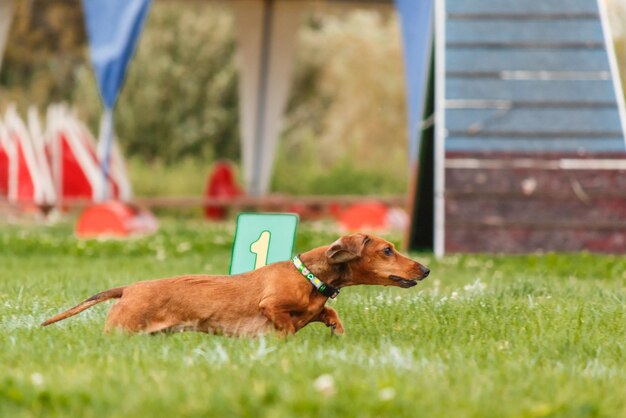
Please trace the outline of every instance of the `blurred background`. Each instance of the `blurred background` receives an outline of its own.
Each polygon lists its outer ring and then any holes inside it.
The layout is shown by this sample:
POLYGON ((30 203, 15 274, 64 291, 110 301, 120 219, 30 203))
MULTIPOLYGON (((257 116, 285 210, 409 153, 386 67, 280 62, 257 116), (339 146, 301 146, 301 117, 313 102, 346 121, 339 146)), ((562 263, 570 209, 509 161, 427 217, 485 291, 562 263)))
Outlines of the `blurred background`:
MULTIPOLYGON (((392 8, 362 10, 352 7, 308 13, 299 31, 295 73, 278 150, 271 191, 295 194, 399 194, 407 191, 407 145, 404 79, 401 41, 397 18, 392 8)), ((177 195, 196 195, 202 192, 207 178, 197 173, 207 173, 214 160, 224 158, 240 161, 237 84, 233 13, 227 2, 161 0, 153 3, 116 108, 116 131, 128 163, 130 177, 136 196, 177 195)), ((0 77, 0 111, 15 102, 22 114, 33 103, 43 110, 51 103, 63 101, 72 105, 96 133, 102 110, 90 62, 80 0, 48 1, 17 1, 0 77)))
MULTIPOLYGON (((364 9, 355 1, 343 6, 332 2, 312 2, 297 32, 295 66, 270 186, 271 193, 291 195, 345 195, 390 196, 411 201, 416 174, 409 168, 405 71, 399 18, 391 3, 378 6, 374 0, 364 9)), ((235 162, 235 171, 241 176, 240 104, 238 90, 240 82, 236 64, 235 15, 229 1, 155 0, 152 5, 115 109, 115 129, 136 197, 201 196, 206 188, 208 175, 215 161, 226 159, 235 162)), ((85 21, 81 0, 17 0, 0 71, 0 113, 14 104, 23 116, 31 104, 37 107, 42 114, 51 103, 68 103, 93 132, 98 132, 102 106, 89 58, 85 21)), ((626 0, 605 0, 621 77, 626 79, 626 0)), ((426 241, 415 243, 415 248, 432 248, 433 213, 422 214, 422 208, 432 208, 432 189, 422 187, 419 192, 431 195, 414 208, 406 208, 410 219, 426 219, 413 230, 425 231, 426 241)), ((519 178, 524 193, 536 191, 536 178, 519 178)), ((572 183, 572 191, 587 214, 589 204, 572 183)), ((622 215, 618 214, 614 224, 625 230, 622 215)), ((624 234, 611 238, 623 248, 624 234)), ((408 214, 404 213, 398 224, 406 226, 408 214)), ((496 219, 501 227, 506 217, 497 213, 496 219)), ((573 109, 582 104, 571 102, 564 107, 573 109)), ((490 227, 493 217, 488 216, 483 224, 490 227)))

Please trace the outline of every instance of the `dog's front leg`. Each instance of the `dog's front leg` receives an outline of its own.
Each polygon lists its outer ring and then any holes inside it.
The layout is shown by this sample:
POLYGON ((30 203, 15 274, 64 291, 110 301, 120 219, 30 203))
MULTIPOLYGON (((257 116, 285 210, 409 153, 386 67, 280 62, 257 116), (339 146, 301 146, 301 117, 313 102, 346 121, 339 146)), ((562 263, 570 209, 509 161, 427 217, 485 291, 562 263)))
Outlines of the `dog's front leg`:
POLYGON ((325 306, 318 315, 313 321, 318 321, 324 323, 327 327, 331 327, 332 334, 340 336, 344 334, 344 329, 336 311, 332 308, 325 306))
POLYGON ((260 306, 264 315, 274 326, 277 331, 279 331, 282 336, 295 334, 296 328, 290 314, 291 310, 287 307, 279 305, 274 305, 267 303, 262 303, 260 306))

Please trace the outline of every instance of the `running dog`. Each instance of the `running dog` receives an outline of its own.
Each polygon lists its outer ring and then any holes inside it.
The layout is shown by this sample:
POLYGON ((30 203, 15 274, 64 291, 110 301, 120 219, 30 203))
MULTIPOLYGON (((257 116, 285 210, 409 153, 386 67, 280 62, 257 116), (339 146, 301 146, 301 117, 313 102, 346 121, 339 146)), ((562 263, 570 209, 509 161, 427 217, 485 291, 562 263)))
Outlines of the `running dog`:
POLYGON ((101 302, 111 299, 120 299, 111 309, 106 320, 105 331, 109 332, 118 329, 128 332, 156 333, 162 332, 195 331, 235 336, 254 336, 276 331, 283 335, 292 335, 311 322, 321 322, 331 328, 333 334, 342 335, 344 328, 335 310, 325 305, 329 298, 335 298, 343 287, 355 285, 374 285, 412 287, 429 275, 428 268, 398 253, 392 244, 380 238, 362 233, 342 237, 329 246, 318 247, 286 261, 274 263, 250 272, 229 276, 189 275, 141 282, 104 291, 89 298, 74 307, 43 322, 43 327, 77 314, 101 302))

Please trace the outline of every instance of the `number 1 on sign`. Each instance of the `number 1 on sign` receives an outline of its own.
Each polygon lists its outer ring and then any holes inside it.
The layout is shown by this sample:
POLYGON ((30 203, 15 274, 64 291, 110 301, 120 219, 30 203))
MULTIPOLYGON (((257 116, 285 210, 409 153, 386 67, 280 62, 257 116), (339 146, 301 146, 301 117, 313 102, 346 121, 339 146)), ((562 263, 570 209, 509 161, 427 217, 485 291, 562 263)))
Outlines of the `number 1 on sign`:
POLYGON ((255 270, 266 265, 267 263, 268 254, 269 246, 271 235, 269 231, 263 231, 260 236, 258 240, 254 242, 250 246, 250 251, 256 255, 255 270))

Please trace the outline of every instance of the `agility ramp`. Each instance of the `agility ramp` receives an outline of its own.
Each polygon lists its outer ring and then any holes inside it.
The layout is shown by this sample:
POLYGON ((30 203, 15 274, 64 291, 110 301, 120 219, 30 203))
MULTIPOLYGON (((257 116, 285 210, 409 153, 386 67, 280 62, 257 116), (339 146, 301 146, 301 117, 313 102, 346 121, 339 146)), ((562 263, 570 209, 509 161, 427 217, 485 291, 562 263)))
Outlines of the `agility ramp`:
POLYGON ((594 0, 527 1, 503 0, 447 0, 435 3, 434 70, 431 87, 431 105, 434 109, 435 129, 422 134, 419 180, 421 186, 416 194, 410 241, 412 248, 431 245, 438 255, 448 252, 496 252, 519 253, 538 251, 579 251, 626 252, 626 159, 624 102, 605 11, 601 2, 594 0), (433 208, 431 217, 416 214, 428 214, 428 207, 433 208))

